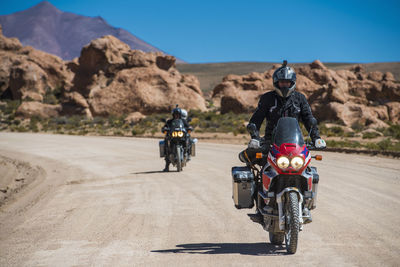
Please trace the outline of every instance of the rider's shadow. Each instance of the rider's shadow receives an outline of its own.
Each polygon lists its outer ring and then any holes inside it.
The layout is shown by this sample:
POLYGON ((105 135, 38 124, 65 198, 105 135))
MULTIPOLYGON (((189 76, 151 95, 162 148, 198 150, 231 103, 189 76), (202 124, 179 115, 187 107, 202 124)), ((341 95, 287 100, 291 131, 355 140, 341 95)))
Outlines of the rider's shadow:
POLYGON ((150 252, 167 253, 176 253, 199 254, 237 254, 259 256, 270 256, 287 254, 285 247, 281 245, 275 245, 268 243, 196 243, 192 244, 182 244, 176 245, 176 249, 158 250, 153 250, 150 252))

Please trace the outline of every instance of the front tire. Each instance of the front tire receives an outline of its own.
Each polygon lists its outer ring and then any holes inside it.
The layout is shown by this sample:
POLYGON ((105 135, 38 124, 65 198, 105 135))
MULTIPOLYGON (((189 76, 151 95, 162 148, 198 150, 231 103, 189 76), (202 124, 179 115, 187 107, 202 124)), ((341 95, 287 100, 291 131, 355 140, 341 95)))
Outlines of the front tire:
POLYGON ((178 172, 182 171, 182 163, 181 152, 181 148, 182 147, 178 146, 176 148, 176 154, 177 166, 177 170, 178 172))
POLYGON ((297 193, 292 191, 293 192, 289 192, 285 209, 286 220, 286 224, 287 228, 286 229, 285 240, 287 252, 290 254, 295 254, 297 249, 298 238, 299 228, 300 227, 299 222, 299 206, 298 197, 297 193))

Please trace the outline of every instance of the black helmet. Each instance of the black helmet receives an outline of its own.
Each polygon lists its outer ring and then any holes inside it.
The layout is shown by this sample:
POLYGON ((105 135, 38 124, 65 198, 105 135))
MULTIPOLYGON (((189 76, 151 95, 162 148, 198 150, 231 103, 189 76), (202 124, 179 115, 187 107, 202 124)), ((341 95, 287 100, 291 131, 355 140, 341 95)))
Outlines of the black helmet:
POLYGON ((282 97, 288 97, 294 90, 296 86, 296 74, 292 68, 288 66, 287 67, 287 62, 288 61, 284 60, 283 65, 274 72, 273 77, 273 82, 275 89, 276 92, 282 97), (290 87, 286 87, 280 88, 278 82, 281 80, 291 81, 290 87))
POLYGON ((175 107, 172 111, 172 115, 174 119, 176 115, 177 116, 179 117, 177 118, 181 118, 182 112, 181 114, 181 109, 177 107, 179 106, 177 104, 176 109, 175 107))

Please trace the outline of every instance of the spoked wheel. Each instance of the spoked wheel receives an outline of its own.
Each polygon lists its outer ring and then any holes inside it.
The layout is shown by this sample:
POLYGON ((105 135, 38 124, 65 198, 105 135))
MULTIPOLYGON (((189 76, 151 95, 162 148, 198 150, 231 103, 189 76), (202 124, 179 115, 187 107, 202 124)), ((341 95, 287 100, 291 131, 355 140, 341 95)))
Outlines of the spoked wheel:
POLYGON ((295 254, 297 249, 298 238, 299 228, 299 209, 298 196, 296 192, 289 192, 288 197, 286 204, 285 210, 287 231, 285 234, 285 241, 287 252, 290 254, 295 254))
POLYGON ((271 243, 275 245, 281 245, 283 243, 285 236, 285 234, 283 233, 277 232, 279 233, 273 233, 269 232, 269 238, 271 243))
POLYGON ((182 147, 178 146, 176 148, 176 154, 177 166, 177 170, 178 172, 182 171, 182 163, 181 152, 181 148, 182 147))

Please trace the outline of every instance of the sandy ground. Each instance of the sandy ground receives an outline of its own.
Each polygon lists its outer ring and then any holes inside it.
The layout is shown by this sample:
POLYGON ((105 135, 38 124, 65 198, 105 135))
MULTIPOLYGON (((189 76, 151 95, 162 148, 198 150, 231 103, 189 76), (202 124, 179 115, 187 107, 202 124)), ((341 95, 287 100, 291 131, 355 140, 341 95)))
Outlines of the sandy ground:
MULTIPOLYGON (((284 246, 273 246, 267 242, 267 233, 259 226, 251 222, 246 215, 251 210, 236 210, 231 199, 231 166, 240 165, 236 154, 245 146, 239 145, 213 144, 200 142, 197 150, 198 154, 181 173, 174 172, 162 173, 163 161, 158 156, 158 140, 149 139, 70 136, 18 133, 0 133, 0 154, 3 158, 16 160, 14 165, 23 162, 35 170, 40 170, 40 175, 0 207, 0 266, 166 266, 300 266, 400 266, 400 160, 386 158, 330 153, 323 153, 324 161, 312 163, 319 168, 320 178, 318 207, 313 213, 313 223, 306 225, 300 235, 298 250, 295 255, 287 255, 284 246)), ((13 166, 6 167, 0 168, 2 177, 13 166)), ((13 180, 8 172, 8 183, 13 180)))

